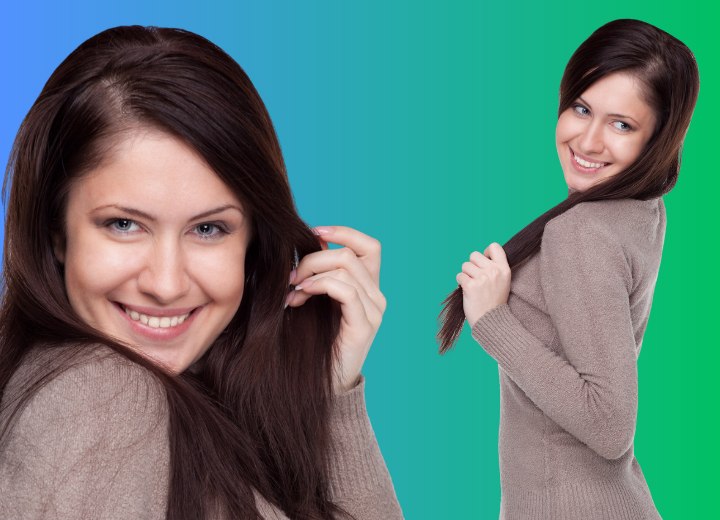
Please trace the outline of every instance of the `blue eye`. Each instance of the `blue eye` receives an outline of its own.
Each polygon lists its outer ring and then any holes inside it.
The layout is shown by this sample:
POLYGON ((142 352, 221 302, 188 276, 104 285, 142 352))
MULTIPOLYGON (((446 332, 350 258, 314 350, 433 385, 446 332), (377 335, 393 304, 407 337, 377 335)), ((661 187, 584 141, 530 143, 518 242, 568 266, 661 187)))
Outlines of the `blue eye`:
POLYGON ((582 117, 586 117, 590 115, 590 110, 586 107, 580 104, 576 104, 572 106, 573 111, 579 116, 582 117))
POLYGON ((622 121, 614 121, 612 124, 616 129, 622 132, 628 132, 634 129, 633 128, 632 126, 622 121))
POLYGON ((117 219, 113 219, 108 222, 107 225, 112 230, 121 233, 128 233, 136 231, 139 227, 137 223, 129 219, 119 218, 117 219))
POLYGON ((223 227, 218 224, 212 223, 202 223, 197 225, 194 229, 198 236, 205 239, 210 238, 217 238, 222 235, 227 234, 227 231, 223 227))

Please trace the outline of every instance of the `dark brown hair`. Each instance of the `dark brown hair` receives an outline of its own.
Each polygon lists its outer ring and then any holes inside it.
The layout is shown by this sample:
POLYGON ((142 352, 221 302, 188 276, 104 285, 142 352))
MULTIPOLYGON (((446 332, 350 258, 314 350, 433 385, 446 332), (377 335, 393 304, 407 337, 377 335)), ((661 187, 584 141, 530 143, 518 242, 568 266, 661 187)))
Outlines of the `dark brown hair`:
MULTIPOLYGON (((628 198, 644 200, 660 197, 670 191, 675 184, 678 176, 683 141, 689 125, 699 90, 699 74, 693 54, 682 42, 656 27, 638 20, 622 19, 610 22, 597 29, 571 56, 561 80, 558 116, 568 109, 593 83, 610 74, 618 72, 630 73, 641 81, 646 100, 655 112, 657 123, 654 133, 637 159, 625 170, 583 192, 575 192, 562 202, 541 215, 512 237, 504 246, 510 267, 518 266, 539 249, 545 225, 551 220, 581 202, 628 198)), ((447 351, 456 341, 461 331, 465 318, 463 310, 462 292, 459 287, 444 300, 444 308, 440 315, 441 327, 438 336, 441 353, 447 351)))
MULTIPOLYGON (((23 122, 11 152, 5 187, 10 186, 4 256, 4 290, 0 315, 0 395, 30 347, 51 348, 72 341, 78 350, 99 342, 105 344, 153 372, 165 387, 169 405, 171 470, 167 518, 197 520, 220 508, 231 518, 259 518, 252 490, 294 519, 332 519, 342 512, 329 500, 327 479, 328 423, 335 341, 339 328, 340 308, 328 297, 315 297, 299 308, 283 309, 293 259, 321 249, 315 236, 298 215, 290 191, 280 147, 268 114, 249 78, 232 58, 206 39, 184 30, 134 26, 110 28, 84 42, 55 70, 23 122), (98 165, 123 132, 143 127, 158 129, 181 139, 198 153, 236 195, 251 216, 253 229, 246 259, 247 278, 242 302, 225 333, 219 336, 195 369, 174 377, 83 322, 69 304, 64 285, 62 268, 53 255, 52 236, 62 236, 66 197, 72 181, 98 165)), ((34 390, 26 389, 24 403, 34 390)))

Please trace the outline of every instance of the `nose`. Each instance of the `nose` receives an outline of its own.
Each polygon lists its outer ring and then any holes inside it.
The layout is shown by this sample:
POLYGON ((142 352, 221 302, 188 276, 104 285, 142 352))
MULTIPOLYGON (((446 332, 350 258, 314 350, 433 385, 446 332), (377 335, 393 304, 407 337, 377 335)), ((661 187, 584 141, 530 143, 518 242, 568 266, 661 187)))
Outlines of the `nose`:
POLYGON ((188 293, 190 286, 190 280, 188 276, 186 261, 182 249, 177 242, 168 237, 154 243, 148 252, 143 269, 138 277, 138 287, 139 291, 153 298, 157 303, 167 305, 177 301, 188 293))
POLYGON ((585 127, 579 137, 578 144, 580 149, 579 152, 585 154, 599 154, 604 150, 603 133, 603 127, 602 123, 596 120, 593 120, 585 127))

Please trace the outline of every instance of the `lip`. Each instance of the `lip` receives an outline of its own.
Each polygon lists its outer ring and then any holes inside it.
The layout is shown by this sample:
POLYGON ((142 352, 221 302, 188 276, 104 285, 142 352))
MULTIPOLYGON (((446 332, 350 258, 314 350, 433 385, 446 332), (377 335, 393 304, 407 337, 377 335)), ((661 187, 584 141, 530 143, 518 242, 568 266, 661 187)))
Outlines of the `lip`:
POLYGON ((157 341, 166 341, 174 339, 180 336, 187 331, 197 315, 200 314, 204 306, 184 308, 164 309, 155 309, 147 307, 141 307, 122 304, 118 302, 113 302, 117 310, 129 325, 132 332, 142 338, 157 341), (174 316, 189 313, 189 315, 184 322, 173 327, 161 328, 154 328, 134 320, 125 312, 125 308, 144 314, 160 317, 169 316, 174 316))
POLYGON ((587 157, 581 154, 576 152, 569 146, 568 146, 570 157, 570 161, 572 165, 575 169, 581 173, 595 173, 601 170, 611 164, 603 161, 598 161, 587 157), (596 168, 588 168, 581 165, 575 160, 575 156, 579 157, 584 160, 590 162, 604 162, 603 166, 596 168))

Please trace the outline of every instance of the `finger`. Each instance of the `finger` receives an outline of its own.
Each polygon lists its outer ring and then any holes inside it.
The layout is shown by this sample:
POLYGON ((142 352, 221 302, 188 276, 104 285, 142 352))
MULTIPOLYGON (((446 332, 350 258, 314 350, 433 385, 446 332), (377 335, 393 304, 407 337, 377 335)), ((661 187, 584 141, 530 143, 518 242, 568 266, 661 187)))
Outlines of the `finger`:
POLYGON ((508 265, 507 258, 504 250, 500 244, 494 242, 487 247, 485 251, 485 255, 493 261, 504 265, 508 265))
POLYGON ((304 257, 298 265, 294 280, 295 285, 301 284, 310 277, 338 269, 343 269, 349 273, 364 290, 378 305, 382 305, 384 298, 381 292, 377 281, 369 272, 365 264, 358 258, 353 250, 345 247, 344 248, 315 252, 304 257))
POLYGON ((368 295, 362 286, 358 284, 356 280, 348 273, 342 269, 322 273, 309 278, 300 284, 296 286, 295 291, 296 295, 292 298, 290 305, 294 307, 300 306, 312 296, 318 293, 307 289, 314 285, 318 280, 330 277, 352 287, 356 290, 367 315, 373 323, 377 322, 379 324, 385 307, 382 307, 368 295))
POLYGON ((484 286, 489 278, 487 273, 483 270, 480 270, 479 272, 472 276, 465 272, 458 273, 456 276, 457 283, 462 285, 466 288, 471 287, 475 288, 484 286))
POLYGON ((324 240, 323 239, 321 236, 317 236, 316 234, 316 236, 321 248, 321 250, 328 250, 329 248, 328 242, 324 240))
POLYGON ((466 273, 462 272, 456 275, 456 281, 459 285, 463 289, 463 285, 467 283, 471 278, 466 273))
MULTIPOLYGON (((306 283, 297 293, 304 292, 309 295, 313 295, 326 294, 333 299, 340 303, 343 318, 350 327, 369 327, 371 322, 366 313, 359 291, 353 286, 330 276, 325 276, 315 280, 311 283, 306 283)), ((293 298, 293 307, 295 303, 293 298)))
POLYGON ((491 260, 482 254, 476 251, 474 251, 469 258, 472 263, 481 268, 491 265, 491 260))
POLYGON ((466 274, 471 278, 476 278, 480 276, 484 269, 480 267, 471 262, 466 262, 462 264, 462 272, 466 274))
POLYGON ((381 246, 379 241, 372 237, 352 228, 343 226, 318 226, 313 229, 323 241, 338 244, 350 248, 365 265, 372 277, 378 282, 381 262, 381 246))

